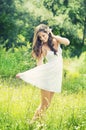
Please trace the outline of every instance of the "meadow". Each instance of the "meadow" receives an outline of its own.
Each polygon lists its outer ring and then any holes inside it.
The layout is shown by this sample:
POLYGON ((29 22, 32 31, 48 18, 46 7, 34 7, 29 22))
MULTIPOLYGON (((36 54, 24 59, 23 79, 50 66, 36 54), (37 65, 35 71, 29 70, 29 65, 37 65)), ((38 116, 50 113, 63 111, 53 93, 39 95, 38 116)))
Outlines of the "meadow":
POLYGON ((44 116, 42 120, 37 121, 33 124, 28 124, 31 119, 34 113, 40 102, 40 90, 37 88, 26 83, 21 80, 15 78, 16 73, 29 69, 35 66, 36 65, 34 59, 31 58, 31 54, 26 48, 16 49, 13 53, 11 49, 7 52, 1 48, 0 51, 0 130, 85 130, 86 128, 86 52, 84 52, 79 56, 81 57, 68 58, 64 58, 63 78, 62 89, 62 93, 57 93, 55 94, 51 105, 44 116))

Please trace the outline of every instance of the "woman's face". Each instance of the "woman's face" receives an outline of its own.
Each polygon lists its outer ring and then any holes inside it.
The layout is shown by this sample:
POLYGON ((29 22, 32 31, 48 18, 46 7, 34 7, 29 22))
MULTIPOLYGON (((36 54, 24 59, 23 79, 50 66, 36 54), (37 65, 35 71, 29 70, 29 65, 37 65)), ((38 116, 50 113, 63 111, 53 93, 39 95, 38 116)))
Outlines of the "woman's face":
POLYGON ((44 43, 46 43, 48 40, 48 36, 49 38, 48 34, 42 31, 38 33, 38 36, 40 40, 44 43))

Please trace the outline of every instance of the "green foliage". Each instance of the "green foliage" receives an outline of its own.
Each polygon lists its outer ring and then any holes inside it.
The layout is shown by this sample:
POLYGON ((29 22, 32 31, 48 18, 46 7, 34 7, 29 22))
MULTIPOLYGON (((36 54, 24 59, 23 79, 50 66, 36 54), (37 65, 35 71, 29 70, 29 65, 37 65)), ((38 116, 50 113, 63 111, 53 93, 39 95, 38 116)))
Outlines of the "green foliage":
POLYGON ((78 59, 77 57, 76 57, 69 60, 67 58, 67 60, 65 59, 64 63, 64 67, 63 82, 63 90, 64 90, 68 91, 72 93, 73 92, 83 91, 85 89, 86 91, 86 66, 85 68, 86 62, 86 52, 83 52, 78 59))
POLYGON ((36 19, 33 14, 29 13, 28 11, 23 8, 24 1, 21 2, 21 0, 20 1, 16 1, 10 0, 9 2, 7 1, 2 0, 0 6, 0 11, 1 9, 0 14, 0 44, 2 44, 6 49, 7 51, 10 48, 18 47, 20 46, 27 45, 28 40, 29 42, 32 41, 33 35, 34 26, 36 26, 40 19, 39 17, 36 19), (21 35, 26 39, 24 41, 20 40, 18 36, 21 35))
POLYGON ((71 44, 69 48, 68 48, 70 52, 70 56, 80 55, 81 51, 81 47, 85 44, 86 38, 85 39, 86 31, 86 8, 85 4, 86 4, 85 0, 79 1, 81 0, 76 1, 76 0, 71 1, 65 0, 49 0, 28 0, 18 0, 20 1, 14 0, 16 1, 10 0, 1 0, 0 3, 0 45, 4 45, 2 46, 6 48, 6 50, 9 50, 9 48, 19 48, 17 47, 27 46, 28 42, 31 43, 33 39, 34 27, 41 23, 43 23, 48 24, 52 29, 55 34, 67 37, 70 40, 71 44), (19 37, 21 36, 22 38, 19 37), (24 40, 21 39, 23 38, 24 40))
MULTIPOLYGON (((59 31, 60 35, 68 37, 71 42, 72 48, 74 47, 74 50, 72 50, 74 55, 71 56, 73 56, 77 54, 78 56, 81 52, 80 51, 78 52, 77 53, 76 47, 78 46, 79 47, 78 49, 77 47, 78 51, 85 43, 86 35, 86 8, 85 4, 86 6, 86 2, 85 0, 79 1, 81 0, 77 1, 75 0, 71 1, 65 0, 66 1, 60 0, 52 0, 54 1, 50 0, 48 3, 48 0, 44 0, 44 6, 53 13, 54 17, 56 17, 57 22, 58 22, 55 26, 57 25, 58 26, 57 33, 59 29, 59 31)), ((56 33, 56 28, 55 31, 56 33)), ((71 50, 71 47, 70 48, 71 50)))
POLYGON ((85 76, 86 72, 86 66, 85 68, 86 62, 86 51, 84 52, 80 55, 79 61, 80 61, 79 71, 82 75, 83 73, 85 77, 86 75, 85 76))
POLYGON ((33 58, 32 57, 30 48, 29 47, 29 51, 27 47, 23 47, 19 49, 14 48, 16 49, 14 49, 15 53, 10 51, 12 51, 12 50, 11 48, 8 52, 4 51, 6 50, 0 49, 1 50, 0 53, 0 75, 3 77, 12 77, 16 75, 18 73, 25 70, 30 69, 30 68, 35 66, 35 63, 33 58))
POLYGON ((1 0, 0 3, 0 44, 4 44, 2 43, 6 44, 4 45, 7 49, 12 47, 12 44, 15 39, 16 41, 17 32, 17 28, 15 23, 16 21, 15 17, 16 18, 15 14, 16 16, 16 10, 15 5, 13 0, 1 0))

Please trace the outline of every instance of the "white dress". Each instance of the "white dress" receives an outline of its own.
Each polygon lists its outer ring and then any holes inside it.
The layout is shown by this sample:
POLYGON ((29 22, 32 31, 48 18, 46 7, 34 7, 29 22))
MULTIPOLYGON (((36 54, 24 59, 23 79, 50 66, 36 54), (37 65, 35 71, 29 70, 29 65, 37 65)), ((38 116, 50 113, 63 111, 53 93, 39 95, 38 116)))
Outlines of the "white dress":
POLYGON ((19 73, 19 78, 25 81, 26 82, 31 84, 41 89, 42 89, 53 92, 61 92, 62 76, 62 63, 63 65, 62 60, 62 48, 61 50, 60 46, 58 46, 58 50, 57 55, 56 54, 55 56, 53 51, 47 51, 46 60, 47 58, 47 63, 40 65, 24 72, 23 73, 19 73))

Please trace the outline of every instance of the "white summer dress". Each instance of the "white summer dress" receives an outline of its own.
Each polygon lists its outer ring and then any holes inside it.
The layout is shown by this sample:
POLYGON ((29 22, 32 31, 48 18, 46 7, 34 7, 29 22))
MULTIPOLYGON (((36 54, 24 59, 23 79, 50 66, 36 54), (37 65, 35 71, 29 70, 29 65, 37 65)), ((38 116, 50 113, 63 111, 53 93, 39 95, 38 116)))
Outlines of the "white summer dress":
POLYGON ((60 48, 60 44, 58 47, 58 51, 56 56, 53 51, 49 50, 51 51, 47 51, 46 60, 47 58, 47 63, 43 64, 33 68, 22 73, 19 73, 19 78, 25 81, 26 82, 31 84, 41 89, 53 92, 61 92, 62 76, 62 63, 63 65, 62 60, 62 49, 60 48))

